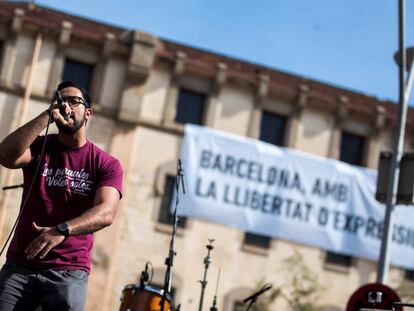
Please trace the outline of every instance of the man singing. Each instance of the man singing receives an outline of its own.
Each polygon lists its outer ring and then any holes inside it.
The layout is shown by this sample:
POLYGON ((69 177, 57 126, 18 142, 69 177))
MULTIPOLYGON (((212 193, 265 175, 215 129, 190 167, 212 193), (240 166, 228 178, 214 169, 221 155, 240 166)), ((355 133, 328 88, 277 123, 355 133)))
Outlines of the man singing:
POLYGON ((93 238, 92 233, 110 225, 114 219, 121 196, 123 171, 118 160, 108 154, 86 139, 86 124, 93 114, 90 97, 84 89, 73 82, 65 81, 58 85, 56 101, 53 106, 6 137, 0 144, 0 164, 11 169, 23 168, 24 186, 21 207, 21 214, 14 235, 7 253, 7 260, 0 273, 0 311, 18 310, 29 311, 41 306, 43 310, 63 311, 68 310, 75 311, 83 310, 86 298, 88 276, 90 269, 90 261, 93 238), (55 135, 39 136, 48 124, 49 119, 57 125, 59 133, 55 135))

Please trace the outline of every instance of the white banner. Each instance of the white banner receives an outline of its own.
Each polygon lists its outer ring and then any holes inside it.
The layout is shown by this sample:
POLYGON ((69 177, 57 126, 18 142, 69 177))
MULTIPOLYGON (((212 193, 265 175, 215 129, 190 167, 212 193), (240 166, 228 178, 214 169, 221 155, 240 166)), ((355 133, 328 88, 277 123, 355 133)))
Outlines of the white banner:
MULTIPOLYGON (((342 162, 272 145, 255 140, 225 133, 209 128, 187 125, 181 152, 188 193, 180 196, 178 214, 207 220, 239 228, 248 232, 274 237, 317 247, 339 253, 378 261, 382 233, 385 206, 377 202, 374 197, 376 185, 376 172, 372 170, 353 166, 342 162)), ((414 269, 414 209, 407 207, 396 207, 392 247, 391 245, 391 263, 408 269, 414 269)))

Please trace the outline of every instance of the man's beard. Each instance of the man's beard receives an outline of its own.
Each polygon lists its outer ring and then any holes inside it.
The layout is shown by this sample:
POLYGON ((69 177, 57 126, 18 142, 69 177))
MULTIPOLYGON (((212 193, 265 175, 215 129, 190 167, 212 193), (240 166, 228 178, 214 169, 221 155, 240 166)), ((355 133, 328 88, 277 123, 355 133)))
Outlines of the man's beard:
POLYGON ((71 125, 64 125, 56 123, 57 128, 58 126, 59 131, 65 134, 73 134, 77 132, 83 126, 85 122, 85 114, 82 119, 78 120, 72 119, 73 120, 73 124, 71 125))

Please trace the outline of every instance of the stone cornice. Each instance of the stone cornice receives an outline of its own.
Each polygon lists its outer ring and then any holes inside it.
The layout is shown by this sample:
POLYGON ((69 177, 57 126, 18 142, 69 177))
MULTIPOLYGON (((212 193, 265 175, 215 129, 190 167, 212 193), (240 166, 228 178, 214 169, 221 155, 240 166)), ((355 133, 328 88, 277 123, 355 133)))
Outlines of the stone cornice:
MULTIPOLYGON (((375 121, 378 105, 386 109, 382 118, 395 124, 397 110, 395 105, 387 101, 381 101, 369 96, 277 70, 270 68, 176 43, 164 39, 160 40, 149 34, 143 34, 136 40, 125 42, 123 38, 125 33, 141 33, 137 31, 133 31, 52 10, 36 5, 8 2, 1 2, 0 7, 0 17, 9 19, 11 31, 15 33, 23 30, 26 24, 37 25, 38 28, 51 31, 59 34, 59 42, 64 44, 75 37, 101 44, 103 49, 103 58, 116 53, 135 55, 129 60, 129 75, 144 80, 155 61, 165 59, 176 65, 176 54, 180 52, 186 54, 185 67, 185 72, 196 72, 212 79, 213 83, 217 84, 219 75, 216 67, 218 63, 226 65, 225 82, 230 81, 251 86, 255 89, 263 91, 264 83, 256 77, 263 75, 269 77, 267 96, 275 95, 284 99, 298 103, 298 86, 305 84, 310 89, 306 94, 306 105, 317 105, 322 108, 335 111, 337 99, 341 94, 348 98, 347 108, 352 112, 369 116, 375 121), (61 21, 67 21, 73 25, 70 31, 61 25, 61 21), (139 60, 134 56, 147 56, 139 60), (108 38, 108 33, 112 33, 114 37, 108 38)), ((414 111, 410 108, 408 114, 407 122, 410 126, 414 121, 414 111)), ((258 95, 263 94, 259 91, 258 95)))

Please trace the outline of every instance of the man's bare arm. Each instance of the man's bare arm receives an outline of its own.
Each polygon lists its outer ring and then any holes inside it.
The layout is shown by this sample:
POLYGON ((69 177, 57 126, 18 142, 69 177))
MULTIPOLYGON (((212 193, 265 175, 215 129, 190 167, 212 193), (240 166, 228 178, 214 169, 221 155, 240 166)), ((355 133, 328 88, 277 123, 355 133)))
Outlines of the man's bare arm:
POLYGON ((31 160, 32 156, 29 147, 34 141, 46 126, 48 121, 49 116, 46 111, 24 125, 17 129, 6 137, 4 139, 0 144, 0 164, 10 169, 20 168, 28 164, 31 160))
MULTIPOLYGON (((92 233, 112 224, 119 204, 120 196, 119 191, 112 187, 103 186, 97 189, 94 201, 94 206, 90 209, 86 211, 80 216, 67 221, 69 228, 69 235, 76 235, 92 233)), ((57 231, 55 227, 40 227, 33 223, 33 229, 41 233, 37 238, 32 241, 26 249, 27 259, 33 259, 37 257, 44 258, 50 250, 64 241, 65 237, 57 231)))
MULTIPOLYGON (((49 115, 48 111, 45 111, 4 138, 4 139, 0 144, 0 164, 8 168, 13 169, 24 167, 33 159, 30 151, 30 146, 43 130, 44 130, 48 123, 49 115)), ((55 104, 52 110, 52 115, 51 117, 52 121, 57 120, 63 124, 67 123, 60 113, 57 105, 55 104)), ((65 109, 69 109, 66 103, 65 105, 65 109)))
POLYGON ((94 207, 86 211, 80 216, 71 220, 67 221, 69 228, 69 235, 75 235, 92 233, 112 224, 116 214, 120 199, 119 191, 112 187, 104 186, 97 189, 94 201, 94 207))

